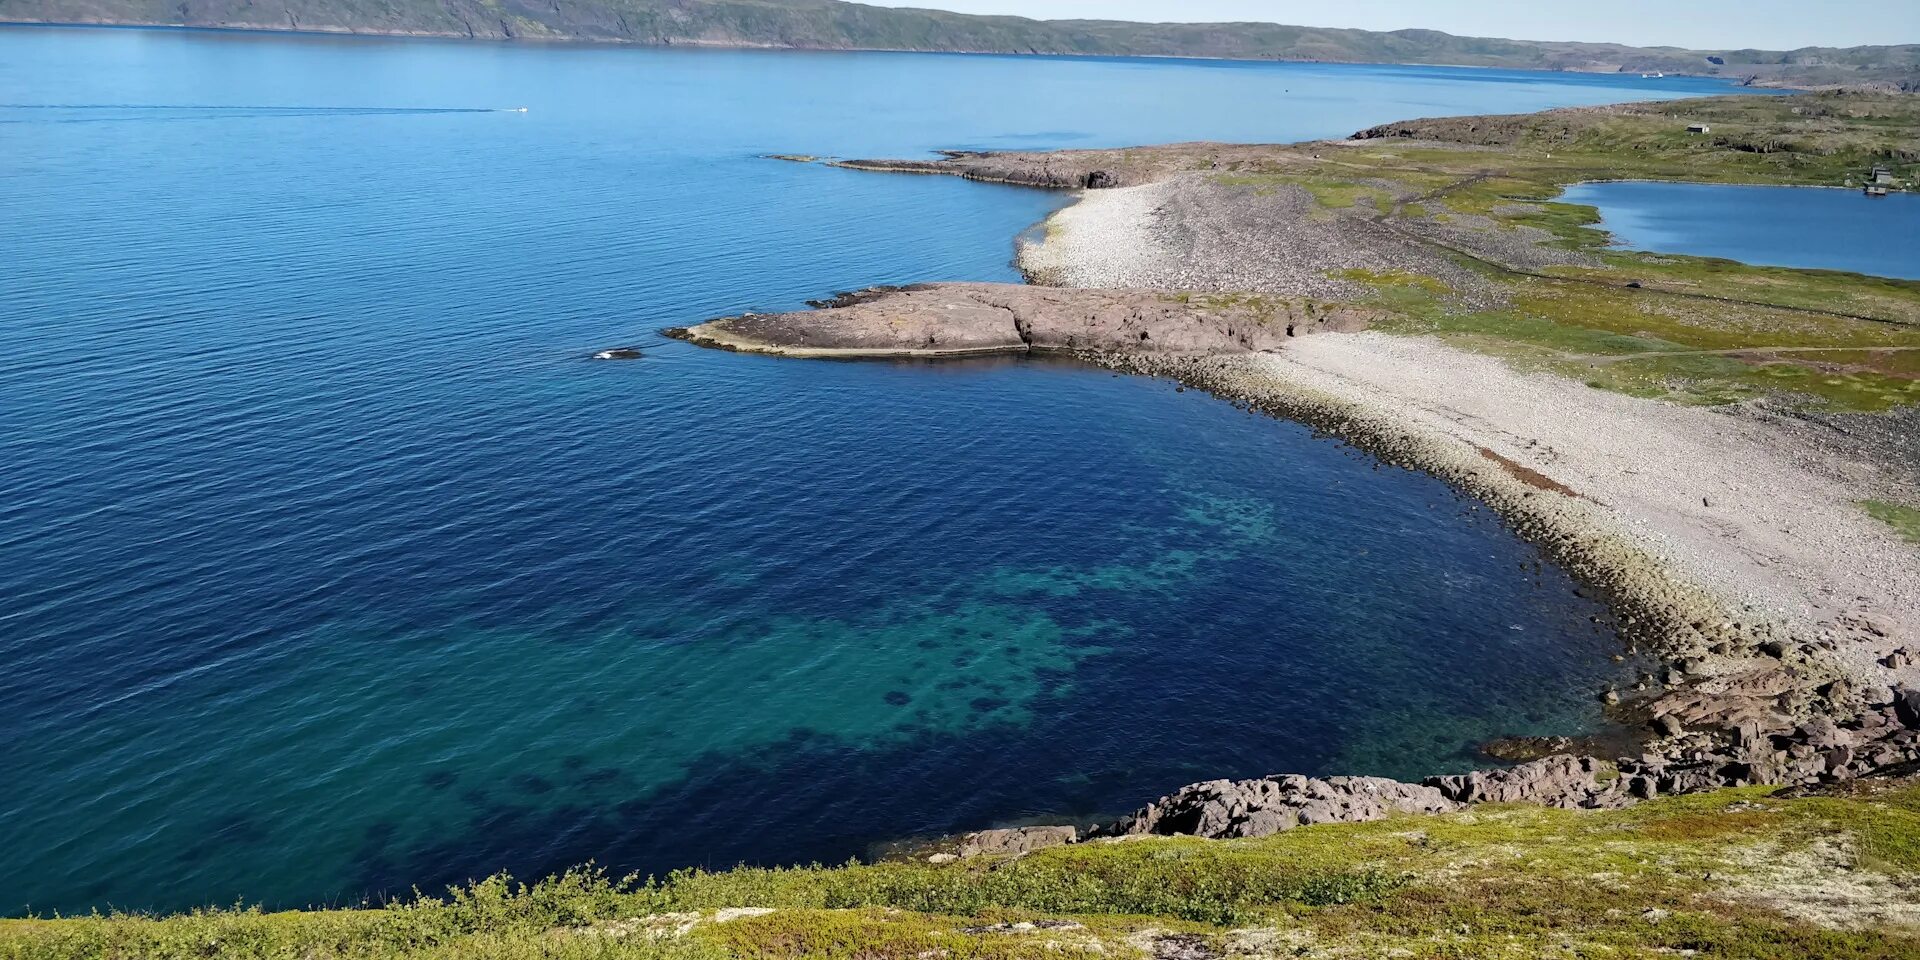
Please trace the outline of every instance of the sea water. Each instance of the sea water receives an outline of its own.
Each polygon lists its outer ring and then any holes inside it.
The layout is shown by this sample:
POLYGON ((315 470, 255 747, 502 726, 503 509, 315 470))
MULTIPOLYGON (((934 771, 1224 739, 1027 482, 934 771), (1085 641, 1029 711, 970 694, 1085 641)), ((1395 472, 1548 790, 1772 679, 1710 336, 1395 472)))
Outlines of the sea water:
POLYGON ((1603 609, 1492 517, 1439 483, 1193 391, 1054 362, 830 363, 731 355, 660 340, 658 329, 879 283, 1013 279, 1011 238, 1066 200, 1045 192, 771 161, 763 153, 920 157, 937 148, 1085 147, 1195 139, 1297 141, 1415 115, 1490 112, 1721 90, 1710 82, 1444 69, 1089 59, 657 50, 128 30, 0 28, 0 720, 0 912, 349 902, 511 870, 529 878, 592 859, 618 872, 846 858, 884 840, 1036 819, 1079 822, 1124 811, 1192 780, 1288 771, 1412 776, 1469 767, 1486 737, 1598 728, 1595 690, 1621 670, 1603 609), (598 363, 595 351, 638 344, 642 360, 598 363))

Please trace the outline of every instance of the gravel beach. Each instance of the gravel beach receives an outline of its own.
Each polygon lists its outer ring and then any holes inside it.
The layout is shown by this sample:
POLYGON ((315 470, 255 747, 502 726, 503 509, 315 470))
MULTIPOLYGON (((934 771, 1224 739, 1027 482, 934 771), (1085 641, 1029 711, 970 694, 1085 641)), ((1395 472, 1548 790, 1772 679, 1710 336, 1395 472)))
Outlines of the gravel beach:
MULTIPOLYGON (((1299 339, 1231 365, 1234 394, 1315 398, 1381 431, 1420 438, 1418 464, 1444 474, 1493 459, 1534 472, 1598 508, 1578 510, 1578 522, 1600 536, 1630 543, 1660 565, 1661 575, 1711 598, 1727 620, 1832 644, 1823 657, 1861 683, 1877 687, 1920 680, 1920 664, 1891 669, 1884 661, 1920 637, 1920 555, 1857 504, 1907 477, 1859 444, 1805 442, 1821 423, 1756 407, 1703 408, 1630 397, 1550 373, 1520 371, 1500 359, 1455 348, 1435 338, 1366 332, 1299 339)), ((1065 286, 1281 290, 1336 297, 1348 292, 1327 273, 1353 267, 1457 276, 1461 271, 1416 244, 1389 237, 1384 226, 1314 218, 1296 197, 1268 194, 1247 205, 1185 177, 1142 186, 1087 192, 1048 221, 1046 240, 1023 249, 1021 265, 1037 278, 1065 286)))

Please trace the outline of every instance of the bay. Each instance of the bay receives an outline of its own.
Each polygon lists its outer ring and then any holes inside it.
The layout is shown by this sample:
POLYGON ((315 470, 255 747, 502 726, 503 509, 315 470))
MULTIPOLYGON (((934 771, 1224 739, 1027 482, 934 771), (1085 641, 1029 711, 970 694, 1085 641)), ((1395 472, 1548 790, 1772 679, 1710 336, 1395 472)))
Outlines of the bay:
POLYGON ((852 364, 792 362, 703 351, 657 338, 657 329, 882 282, 1013 279, 1012 239, 1066 199, 1046 192, 771 161, 763 153, 917 157, 935 149, 1104 146, 1192 139, 1298 141, 1420 114, 1496 112, 1725 90, 1709 82, 1431 68, 963 56, 621 49, 143 30, 0 28, 0 480, 0 912, 346 902, 508 871, 530 877, 592 859, 618 872, 846 858, 888 839, 1035 819, 1082 821, 1123 811, 1191 780, 1283 772, 1413 775, 1467 768, 1488 736, 1599 729, 1593 691, 1623 670, 1604 610, 1479 507, 1436 482, 1193 392, 1059 363, 852 364), (632 343, 641 361, 594 362, 592 352, 632 343))

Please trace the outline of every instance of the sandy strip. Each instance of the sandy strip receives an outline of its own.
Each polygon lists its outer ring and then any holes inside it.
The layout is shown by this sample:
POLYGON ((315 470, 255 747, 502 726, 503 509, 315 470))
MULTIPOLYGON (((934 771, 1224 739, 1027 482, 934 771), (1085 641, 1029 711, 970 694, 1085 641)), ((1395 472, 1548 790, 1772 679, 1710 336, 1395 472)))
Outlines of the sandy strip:
MULTIPOLYGON (((1577 522, 1600 537, 1620 539, 1655 561, 1681 594, 1704 592, 1730 621, 1783 628, 1797 641, 1831 641, 1834 663, 1863 683, 1920 682, 1920 666, 1890 674, 1878 661, 1920 639, 1920 551, 1857 507, 1878 467, 1795 441, 1793 434, 1756 418, 1610 393, 1552 374, 1519 372, 1495 358, 1452 348, 1434 338, 1367 333, 1308 336, 1236 367, 1236 390, 1313 397, 1418 438, 1416 464, 1459 482, 1462 464, 1491 462, 1484 450, 1578 493, 1577 522)), ((1047 241, 1023 252, 1023 267, 1051 283, 1088 287, 1134 285, 1168 276, 1205 274, 1211 266, 1180 243, 1170 183, 1089 193, 1050 220, 1047 241)), ((1243 267, 1215 268, 1237 276, 1243 267)))

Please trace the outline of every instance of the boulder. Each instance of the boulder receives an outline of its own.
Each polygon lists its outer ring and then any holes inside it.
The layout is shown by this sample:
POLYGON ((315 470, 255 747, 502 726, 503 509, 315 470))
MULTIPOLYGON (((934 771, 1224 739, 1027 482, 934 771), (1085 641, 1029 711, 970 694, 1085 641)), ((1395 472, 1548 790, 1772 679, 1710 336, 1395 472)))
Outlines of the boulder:
POLYGON ((1713 766, 1706 763, 1692 763, 1664 768, 1660 773, 1657 781, 1660 792, 1666 794, 1688 794, 1714 789, 1724 785, 1713 766))
POLYGON ((1893 690, 1893 714, 1897 721, 1909 729, 1920 730, 1920 688, 1902 688, 1893 690))
POLYGON ((1825 717, 1818 717, 1800 726, 1793 735, 1793 739, 1817 751, 1824 751, 1843 746, 1852 746, 1854 736, 1848 731, 1839 728, 1832 720, 1825 717))

